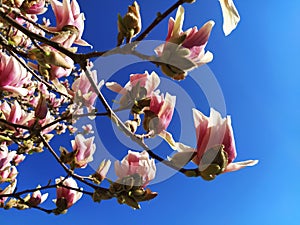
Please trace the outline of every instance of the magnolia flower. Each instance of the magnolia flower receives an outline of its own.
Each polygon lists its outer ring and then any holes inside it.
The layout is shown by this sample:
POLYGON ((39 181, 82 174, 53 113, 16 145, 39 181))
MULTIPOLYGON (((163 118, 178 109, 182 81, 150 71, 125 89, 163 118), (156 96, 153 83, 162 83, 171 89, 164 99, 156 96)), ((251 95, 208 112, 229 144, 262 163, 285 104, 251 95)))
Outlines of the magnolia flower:
POLYGON ((31 75, 28 74, 26 69, 13 57, 9 56, 2 52, 0 52, 0 90, 10 92, 17 95, 27 96, 28 91, 26 88, 22 87, 27 84, 31 81, 31 75))
MULTIPOLYGON (((15 189, 17 184, 17 180, 14 180, 12 183, 7 186, 4 190, 0 192, 0 196, 3 195, 7 194, 11 194, 13 193, 15 189)), ((0 207, 3 207, 5 202, 6 201, 8 197, 0 197, 0 207)))
POLYGON ((150 105, 149 110, 145 110, 145 117, 143 123, 144 128, 148 131, 154 131, 155 134, 158 134, 165 130, 168 126, 172 118, 174 110, 176 100, 176 96, 171 96, 168 92, 165 97, 162 95, 155 94, 150 97, 150 105))
POLYGON ((223 30, 226 36, 230 34, 236 27, 239 21, 240 21, 240 17, 238 12, 233 2, 233 0, 219 0, 221 6, 223 18, 223 30))
POLYGON ((76 152, 75 159, 75 163, 77 167, 81 168, 85 168, 89 162, 93 161, 93 155, 96 149, 96 145, 94 143, 94 137, 91 137, 86 139, 82 134, 77 134, 74 141, 73 139, 71 142, 73 150, 74 151, 76 152))
POLYGON ((10 163, 13 159, 15 157, 16 153, 15 151, 8 151, 8 149, 6 145, 5 144, 1 144, 0 147, 0 171, 5 169, 6 168, 11 166, 11 163, 10 163))
POLYGON ((42 203, 47 199, 48 195, 48 193, 46 193, 42 195, 40 191, 38 190, 32 193, 32 194, 26 203, 27 203, 31 206, 37 206, 42 203))
POLYGON ((208 51, 205 53, 205 48, 207 44, 211 31, 214 25, 214 21, 209 21, 203 25, 201 29, 199 29, 196 27, 191 28, 183 32, 182 28, 184 17, 184 8, 181 6, 179 6, 176 15, 175 20, 171 17, 169 20, 168 28, 168 32, 166 40, 166 44, 161 45, 154 50, 160 58, 161 61, 166 64, 161 66, 162 71, 167 75, 174 79, 179 80, 184 79, 187 71, 212 61, 213 57, 212 53, 208 51))
POLYGON ((81 39, 84 29, 84 22, 85 18, 83 13, 80 13, 80 8, 78 3, 76 0, 72 0, 71 4, 69 0, 63 0, 63 2, 61 2, 57 0, 51 0, 51 5, 55 15, 56 19, 56 27, 54 28, 50 28, 51 30, 56 31, 61 31, 67 27, 67 26, 71 26, 75 27, 78 33, 77 32, 77 37, 74 43, 77 44, 86 46, 89 44, 88 43, 81 39))
MULTIPOLYGON (((34 116, 33 112, 28 113, 23 110, 18 102, 18 101, 15 100, 11 106, 5 101, 2 104, 0 101, 0 112, 2 116, 2 118, 11 123, 21 125, 28 125, 30 121, 34 116)), ((19 128, 17 130, 11 126, 8 126, 10 125, 0 123, 1 125, 2 126, 10 129, 11 130, 15 131, 15 135, 22 133, 23 129, 19 128)))
MULTIPOLYGON (((69 208, 79 200, 82 196, 82 192, 81 192, 74 190, 69 189, 64 187, 59 187, 61 186, 57 187, 56 192, 57 197, 56 198, 56 205, 58 205, 62 204, 64 209, 65 209, 69 208)), ((70 187, 75 189, 79 189, 78 188, 76 181, 72 178, 71 177, 66 179, 63 177, 58 178, 60 179, 56 179, 56 184, 60 184, 62 181, 62 185, 70 187)))
MULTIPOLYGON (((200 170, 205 169, 205 166, 207 166, 207 157, 206 152, 211 149, 214 149, 215 146, 223 146, 222 150, 226 153, 227 163, 224 168, 221 168, 223 172, 229 172, 233 171, 238 170, 246 166, 251 166, 255 165, 258 161, 254 160, 250 160, 242 162, 233 162, 237 155, 236 150, 233 132, 231 124, 231 120, 230 116, 225 117, 227 118, 222 118, 219 112, 218 112, 213 109, 211 109, 210 117, 207 117, 194 108, 193 112, 195 128, 196 128, 197 144, 197 154, 193 161, 198 165, 200 170)), ((214 159, 214 157, 217 157, 219 153, 216 151, 211 153, 211 163, 214 159)))
POLYGON ((46 12, 47 10, 47 8, 45 6, 45 0, 26 0, 22 5, 22 7, 28 15, 29 14, 42 14, 46 12))
MULTIPOLYGON (((86 73, 81 73, 79 78, 74 81, 72 85, 72 91, 74 92, 70 93, 74 96, 75 99, 74 102, 83 102, 83 104, 89 108, 92 108, 94 103, 97 98, 97 94, 96 92, 91 85, 88 78, 85 74, 86 73)), ((90 72, 95 83, 97 83, 97 74, 96 70, 94 70, 90 72)), ((99 89, 103 86, 104 82, 103 80, 101 81, 100 81, 98 85, 98 89, 99 89)))
POLYGON ((149 76, 149 74, 146 70, 145 73, 141 74, 131 74, 130 77, 130 81, 123 87, 119 84, 115 82, 107 82, 106 84, 107 88, 122 95, 121 99, 120 100, 120 107, 123 108, 130 107, 137 101, 145 98, 151 96, 160 83, 160 79, 158 75, 154 72, 152 72, 149 76))
POLYGON ((156 167, 155 164, 154 159, 149 159, 149 155, 146 151, 140 152, 142 153, 136 152, 134 152, 129 150, 127 155, 121 162, 117 161, 115 163, 115 167, 116 175, 120 178, 124 178, 124 177, 136 174, 140 175, 142 179, 142 183, 141 186, 145 187, 150 181, 154 179, 156 171, 156 167))
POLYGON ((231 120, 230 115, 223 119, 220 114, 220 113, 211 108, 210 117, 207 117, 197 110, 193 109, 194 124, 196 129, 197 146, 195 150, 192 147, 186 146, 181 143, 175 143, 173 144, 179 152, 174 155, 170 160, 172 162, 179 167, 188 163, 192 155, 196 152, 196 154, 192 160, 199 168, 202 178, 208 180, 212 180, 218 175, 222 173, 235 171, 248 166, 253 166, 257 164, 258 160, 249 160, 241 162, 233 162, 237 156, 233 132, 231 124, 231 120))

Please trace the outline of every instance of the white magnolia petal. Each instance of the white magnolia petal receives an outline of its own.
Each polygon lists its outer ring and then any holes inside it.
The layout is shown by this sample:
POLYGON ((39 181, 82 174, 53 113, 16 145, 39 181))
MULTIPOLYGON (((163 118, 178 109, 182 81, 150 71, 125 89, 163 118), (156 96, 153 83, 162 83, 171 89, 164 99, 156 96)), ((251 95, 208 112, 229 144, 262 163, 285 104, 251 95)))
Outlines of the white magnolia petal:
POLYGON ((246 161, 231 163, 227 166, 224 172, 224 173, 227 172, 231 172, 239 170, 245 167, 257 165, 256 164, 260 161, 256 160, 246 160, 246 161))
POLYGON ((213 59, 213 53, 212 53, 209 51, 207 51, 201 59, 200 61, 196 62, 197 66, 200 66, 208 63, 212 61, 213 59))
POLYGON ((208 119, 203 113, 198 110, 194 108, 192 109, 193 113, 194 126, 197 128, 200 124, 201 123, 203 123, 203 121, 207 121, 208 119))
POLYGON ((240 21, 240 17, 238 12, 232 0, 219 0, 221 6, 223 17, 223 29, 225 36, 229 35, 236 27, 239 21, 240 21))
POLYGON ((119 84, 115 82, 106 82, 106 87, 112 91, 116 92, 117 93, 121 93, 123 89, 123 87, 119 84))
POLYGON ((159 133, 159 136, 165 140, 170 146, 173 150, 177 150, 176 147, 176 143, 173 138, 172 134, 165 130, 163 130, 163 131, 159 133))
POLYGON ((184 8, 181 6, 179 6, 177 11, 176 13, 175 22, 172 34, 173 37, 178 37, 182 31, 182 29, 184 18, 184 8))

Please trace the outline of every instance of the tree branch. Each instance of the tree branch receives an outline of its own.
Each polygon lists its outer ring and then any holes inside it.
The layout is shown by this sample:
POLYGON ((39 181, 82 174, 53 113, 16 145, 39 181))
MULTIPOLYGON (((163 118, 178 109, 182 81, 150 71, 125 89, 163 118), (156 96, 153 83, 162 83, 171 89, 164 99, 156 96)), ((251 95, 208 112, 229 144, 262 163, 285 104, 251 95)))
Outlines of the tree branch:
POLYGON ((152 30, 154 28, 165 18, 177 8, 185 2, 184 0, 179 0, 168 9, 163 13, 158 15, 150 25, 134 40, 136 41, 140 41, 144 39, 152 30))

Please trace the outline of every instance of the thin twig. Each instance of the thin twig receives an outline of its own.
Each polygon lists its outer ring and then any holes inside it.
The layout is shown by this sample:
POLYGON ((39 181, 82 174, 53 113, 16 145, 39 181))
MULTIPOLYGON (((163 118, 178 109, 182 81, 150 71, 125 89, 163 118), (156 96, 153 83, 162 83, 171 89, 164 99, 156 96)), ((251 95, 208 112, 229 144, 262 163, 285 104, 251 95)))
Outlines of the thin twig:
POLYGON ((18 127, 19 128, 28 130, 31 129, 27 126, 18 124, 12 123, 4 119, 0 118, 0 123, 2 123, 12 127, 13 127, 16 131, 18 127))
POLYGON ((179 0, 168 9, 163 13, 157 16, 151 24, 133 41, 140 41, 144 39, 150 32, 153 28, 154 28, 165 18, 177 8, 185 2, 184 0, 179 0))

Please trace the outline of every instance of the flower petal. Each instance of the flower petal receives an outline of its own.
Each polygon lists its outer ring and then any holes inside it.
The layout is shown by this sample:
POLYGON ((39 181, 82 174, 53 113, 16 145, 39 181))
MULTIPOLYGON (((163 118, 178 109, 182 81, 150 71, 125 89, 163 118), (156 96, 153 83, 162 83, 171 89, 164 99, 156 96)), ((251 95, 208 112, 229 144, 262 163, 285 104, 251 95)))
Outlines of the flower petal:
POLYGON ((231 172, 236 171, 248 166, 253 166, 255 165, 260 161, 256 160, 246 160, 248 161, 237 162, 228 164, 228 165, 225 170, 224 173, 227 172, 231 172))
POLYGON ((221 6, 223 17, 223 30, 225 34, 225 36, 229 35, 236 27, 239 21, 240 21, 240 17, 238 12, 232 0, 219 0, 221 6))

